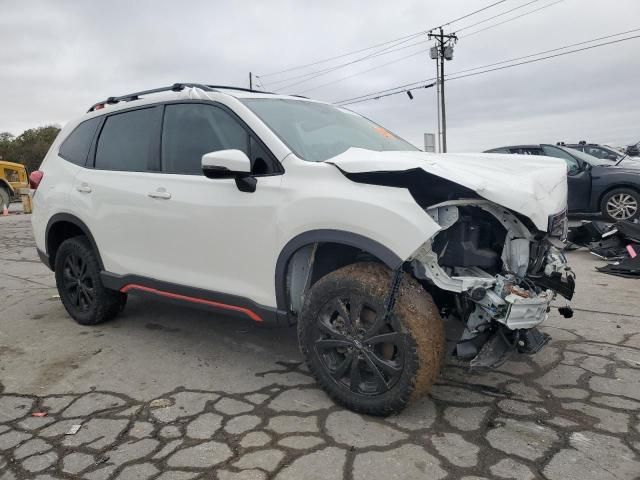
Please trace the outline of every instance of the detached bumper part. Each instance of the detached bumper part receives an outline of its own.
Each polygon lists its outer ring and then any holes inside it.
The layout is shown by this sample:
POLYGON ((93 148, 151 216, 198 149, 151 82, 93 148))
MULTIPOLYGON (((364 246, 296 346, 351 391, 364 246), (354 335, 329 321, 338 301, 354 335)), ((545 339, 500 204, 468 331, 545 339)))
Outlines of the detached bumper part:
MULTIPOLYGON (((484 344, 475 357, 470 360, 470 367, 484 367, 491 368, 499 366, 505 362, 515 352, 526 354, 534 354, 540 351, 551 339, 549 335, 540 331, 536 328, 514 331, 516 332, 509 331, 504 328, 499 328, 493 334, 484 344)), ((459 356, 460 350, 457 351, 459 356)))

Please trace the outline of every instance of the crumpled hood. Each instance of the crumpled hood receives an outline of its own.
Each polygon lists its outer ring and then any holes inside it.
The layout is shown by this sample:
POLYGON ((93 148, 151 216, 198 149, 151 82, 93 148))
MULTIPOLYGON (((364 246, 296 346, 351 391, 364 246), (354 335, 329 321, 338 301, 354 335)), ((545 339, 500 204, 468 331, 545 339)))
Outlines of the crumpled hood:
POLYGON ((502 154, 475 153, 471 154, 438 154, 415 151, 395 151, 379 152, 356 148, 351 148, 341 154, 326 161, 349 173, 396 171, 403 171, 418 168, 473 190, 483 198, 517 212, 531 219, 539 230, 546 231, 548 226, 548 216, 562 211, 567 205, 567 167, 563 160, 549 157, 502 154))

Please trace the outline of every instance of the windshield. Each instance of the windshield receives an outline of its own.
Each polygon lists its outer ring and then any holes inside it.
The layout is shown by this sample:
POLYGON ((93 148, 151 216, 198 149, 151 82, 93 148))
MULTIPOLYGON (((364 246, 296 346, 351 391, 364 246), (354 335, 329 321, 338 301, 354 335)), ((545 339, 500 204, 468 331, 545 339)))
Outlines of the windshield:
POLYGON ((257 115, 299 158, 310 161, 324 161, 340 154, 353 147, 377 151, 418 151, 417 148, 380 126, 357 114, 348 110, 321 103, 299 100, 275 98, 249 98, 240 100, 257 115))
POLYGON ((611 161, 603 160, 577 150, 565 147, 558 147, 577 158, 593 166, 610 166, 614 164, 611 161))

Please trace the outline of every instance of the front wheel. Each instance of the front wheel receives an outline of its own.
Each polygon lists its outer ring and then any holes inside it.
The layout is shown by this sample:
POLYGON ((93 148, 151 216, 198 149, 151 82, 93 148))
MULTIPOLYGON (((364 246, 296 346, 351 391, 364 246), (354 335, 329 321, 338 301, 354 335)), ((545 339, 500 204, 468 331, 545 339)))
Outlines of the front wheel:
POLYGON ((102 284, 100 277, 100 269, 97 257, 86 237, 80 236, 65 240, 60 246, 55 257, 55 275, 57 288, 63 305, 71 317, 81 325, 95 325, 111 319, 117 315, 123 308, 126 300, 126 295, 119 292, 105 288, 102 284))
POLYGON ((309 291, 299 318, 298 335, 301 350, 310 369, 319 383, 335 401, 354 411, 372 415, 388 415, 401 411, 406 405, 429 391, 439 372, 444 352, 444 339, 442 322, 431 297, 414 279, 405 274, 400 286, 395 306, 390 316, 385 316, 385 304, 391 281, 392 271, 377 263, 358 263, 344 267, 321 278, 309 291))
POLYGON ((625 220, 631 220, 640 216, 640 195, 636 190, 625 188, 616 188, 605 195, 602 200, 601 207, 602 214, 608 221, 615 222, 625 220))

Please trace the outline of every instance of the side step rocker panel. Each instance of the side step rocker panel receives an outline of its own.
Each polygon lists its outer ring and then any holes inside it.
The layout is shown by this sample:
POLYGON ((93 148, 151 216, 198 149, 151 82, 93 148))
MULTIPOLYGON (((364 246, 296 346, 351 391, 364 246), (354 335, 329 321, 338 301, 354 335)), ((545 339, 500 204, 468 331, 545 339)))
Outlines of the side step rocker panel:
POLYGON ((261 305, 247 298, 166 282, 135 275, 120 275, 103 271, 101 277, 103 285, 107 288, 125 293, 139 293, 160 296, 171 301, 176 301, 180 303, 188 303, 222 312, 243 316, 265 326, 289 326, 286 313, 275 308, 261 305))

